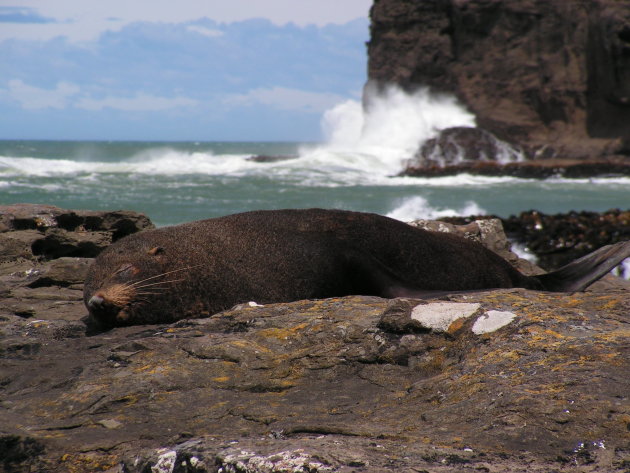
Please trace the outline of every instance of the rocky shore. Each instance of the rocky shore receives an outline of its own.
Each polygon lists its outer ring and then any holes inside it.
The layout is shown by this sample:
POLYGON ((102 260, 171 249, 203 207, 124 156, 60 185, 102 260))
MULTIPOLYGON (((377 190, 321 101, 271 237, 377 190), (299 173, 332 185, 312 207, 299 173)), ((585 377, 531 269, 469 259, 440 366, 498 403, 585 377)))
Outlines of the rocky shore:
MULTIPOLYGON (((630 464, 630 383, 628 318, 630 299, 628 284, 611 275, 582 294, 551 294, 520 290, 504 290, 425 301, 353 297, 262 306, 247 304, 208 318, 182 321, 172 325, 126 327, 86 337, 83 321, 82 275, 98 247, 127 233, 152 227, 147 217, 131 212, 75 212, 44 206, 0 207, 2 257, 0 271, 0 472, 384 472, 539 471, 624 472, 630 464)), ((507 256, 524 271, 541 271, 511 254, 496 219, 458 226, 437 222, 416 222, 433 230, 460 232, 507 256)))

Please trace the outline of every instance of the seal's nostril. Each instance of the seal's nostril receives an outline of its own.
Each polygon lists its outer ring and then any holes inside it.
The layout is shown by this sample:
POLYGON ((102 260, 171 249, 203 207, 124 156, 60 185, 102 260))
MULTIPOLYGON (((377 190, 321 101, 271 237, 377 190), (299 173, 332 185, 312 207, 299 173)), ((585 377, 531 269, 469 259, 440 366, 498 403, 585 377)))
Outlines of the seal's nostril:
POLYGON ((88 304, 89 307, 95 309, 99 309, 103 307, 104 300, 101 296, 94 295, 89 299, 88 304))

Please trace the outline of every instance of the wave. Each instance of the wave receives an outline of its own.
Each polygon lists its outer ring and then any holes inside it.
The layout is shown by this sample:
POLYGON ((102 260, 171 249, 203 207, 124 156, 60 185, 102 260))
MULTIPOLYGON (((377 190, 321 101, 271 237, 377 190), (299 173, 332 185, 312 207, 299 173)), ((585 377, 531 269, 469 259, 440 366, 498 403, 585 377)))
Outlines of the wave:
MULTIPOLYGON (((525 184, 534 180, 507 176, 478 176, 465 173, 449 176, 427 178, 398 176, 393 175, 391 166, 369 153, 338 150, 324 147, 303 149, 299 157, 270 163, 261 163, 250 160, 251 155, 245 154, 216 155, 208 152, 192 152, 161 148, 147 149, 126 159, 115 162, 99 161, 78 161, 66 159, 50 159, 0 156, 0 182, 3 188, 15 185, 30 178, 70 178, 78 182, 95 181, 118 175, 153 178, 157 177, 176 180, 183 176, 193 176, 202 180, 207 177, 223 177, 234 178, 247 177, 276 180, 284 183, 306 187, 333 187, 366 186, 439 188, 474 188, 525 184)), ((541 181, 536 185, 541 187, 563 185, 580 188, 594 186, 628 188, 630 184, 630 177, 604 177, 588 179, 563 179, 557 178, 541 181)))
POLYGON ((159 175, 204 174, 228 174, 249 167, 255 167, 256 163, 249 163, 244 156, 231 155, 217 156, 210 153, 191 153, 168 149, 148 149, 129 158, 115 162, 97 161, 77 161, 66 159, 48 159, 24 157, 14 157, 0 156, 0 177, 22 176, 50 177, 59 176, 77 176, 87 174, 136 174, 159 175))
POLYGON ((119 157, 113 162, 90 159, 95 153, 88 148, 82 149, 76 159, 44 159, 31 157, 15 158, 8 156, 0 157, 0 173, 4 176, 14 174, 41 176, 54 175, 74 175, 88 173, 134 173, 174 175, 189 174, 222 174, 256 172, 262 170, 273 173, 301 169, 337 174, 343 173, 382 176, 395 175, 401 171, 404 161, 411 157, 421 142, 433 136, 441 129, 453 126, 474 126, 474 117, 460 106, 451 98, 435 98, 424 89, 410 95, 393 86, 379 93, 368 90, 366 96, 369 106, 366 112, 359 101, 347 101, 332 108, 323 115, 321 125, 327 142, 323 145, 302 147, 296 160, 270 163, 258 163, 248 160, 249 154, 216 154, 206 151, 199 152, 165 147, 152 147, 123 158, 119 157))
POLYGON ((432 207, 424 197, 418 196, 404 199, 391 211, 386 216, 406 222, 419 219, 424 219, 435 220, 446 217, 477 215, 485 215, 487 212, 474 201, 467 201, 460 209, 440 208, 432 207))
MULTIPOLYGON (((156 176, 176 179, 181 176, 194 176, 202 179, 206 176, 224 176, 228 178, 250 177, 272 179, 307 187, 382 186, 461 187, 475 187, 527 182, 532 180, 505 176, 501 177, 475 176, 466 173, 435 178, 398 177, 407 160, 416 152, 420 143, 435 136, 442 129, 457 126, 475 126, 474 116, 457 103, 454 98, 433 96, 423 89, 411 94, 392 87, 377 93, 370 89, 365 92, 366 108, 358 101, 347 101, 332 108, 323 115, 321 125, 326 138, 325 144, 302 146, 296 155, 279 156, 270 162, 258 162, 252 159, 252 146, 245 143, 240 146, 231 143, 229 151, 222 147, 200 149, 178 149, 178 145, 166 146, 148 142, 144 150, 141 143, 131 147, 119 146, 114 151, 97 143, 76 149, 76 157, 69 159, 52 158, 61 152, 55 148, 50 148, 51 158, 0 156, 0 181, 33 178, 54 178, 73 177, 80 180, 98 180, 108 175, 156 176), (111 152, 113 156, 103 156, 111 152)), ((558 184, 628 186, 630 177, 612 177, 577 180, 554 178, 544 181, 554 186, 558 184)))

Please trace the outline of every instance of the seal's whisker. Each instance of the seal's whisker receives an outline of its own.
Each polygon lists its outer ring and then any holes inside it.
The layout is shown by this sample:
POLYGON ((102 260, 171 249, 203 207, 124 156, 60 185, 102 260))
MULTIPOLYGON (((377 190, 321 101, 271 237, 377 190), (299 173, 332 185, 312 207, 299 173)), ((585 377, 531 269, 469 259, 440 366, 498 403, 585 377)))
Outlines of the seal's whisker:
POLYGON ((140 280, 130 284, 132 286, 137 286, 137 285, 147 281, 161 277, 170 274, 181 271, 183 271, 197 267, 202 266, 200 265, 195 265, 187 267, 178 269, 166 272, 140 280))
MULTIPOLYGON (((138 286, 132 286, 134 290, 135 289, 139 289, 152 286, 157 286, 165 284, 168 284, 176 282, 180 282, 184 280, 185 279, 176 279, 174 280, 164 281, 153 283, 145 284, 138 286)), ((167 288, 163 288, 161 289, 165 289, 167 288)))
MULTIPOLYGON (((168 288, 164 288, 154 287, 149 290, 153 291, 155 291, 150 293, 154 294, 163 294, 167 289, 168 288)), ((141 294, 148 293, 145 291, 141 291, 139 292, 135 292, 136 295, 141 294)))

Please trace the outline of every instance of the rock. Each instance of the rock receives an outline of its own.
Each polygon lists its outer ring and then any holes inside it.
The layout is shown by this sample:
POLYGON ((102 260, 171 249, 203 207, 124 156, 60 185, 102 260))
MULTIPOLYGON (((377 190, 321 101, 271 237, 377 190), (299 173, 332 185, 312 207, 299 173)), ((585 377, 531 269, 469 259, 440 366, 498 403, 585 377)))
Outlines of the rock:
POLYGON ((28 287, 33 288, 48 286, 57 286, 66 287, 74 285, 80 285, 82 287, 89 266, 92 261, 92 258, 80 258, 62 257, 49 262, 42 266, 38 271, 34 279, 28 283, 28 287))
MULTIPOLYGON (((603 246, 630 239, 630 210, 611 209, 605 212, 592 212, 586 211, 549 215, 533 210, 505 218, 492 216, 448 217, 438 225, 444 229, 452 228, 468 236, 466 229, 474 228, 474 225, 487 220, 493 230, 487 235, 500 235, 504 227, 510 241, 522 244, 536 257, 538 265, 546 271, 556 269, 603 246), (500 221, 497 228, 496 220, 500 221)), ((502 244, 509 244, 507 238, 499 237, 496 244, 481 241, 526 274, 537 274, 533 271, 542 271, 536 266, 530 266, 522 261, 514 262, 514 255, 500 250, 502 244)), ((469 235, 473 238, 478 238, 473 234, 469 235)), ((630 274, 626 274, 627 279, 630 274)))
POLYGON ((297 159, 300 156, 296 155, 255 155, 250 157, 246 160, 259 163, 272 163, 285 161, 297 159))
POLYGON ((589 462, 598 471, 612 471, 629 460, 630 405, 625 397, 630 377, 626 325, 630 299, 627 292, 549 294, 520 290, 502 290, 438 300, 441 307, 462 303, 480 308, 451 323, 445 333, 434 329, 415 330, 413 310, 431 305, 410 300, 389 301, 372 297, 354 297, 240 308, 205 319, 181 321, 172 325, 126 327, 89 337, 75 330, 78 320, 29 321, 15 317, 0 321, 1 390, 0 439, 7 439, 11 471, 163 471, 283 471, 309 466, 310 471, 461 471, 536 471, 560 470, 566 466, 589 462), (479 324, 502 313, 500 327, 478 329, 479 324), (396 304, 397 331, 384 322, 396 304), (27 445, 37 446, 29 455, 19 454, 27 445))
POLYGON ((0 233, 0 263, 23 258, 35 260, 42 259, 48 260, 63 257, 94 257, 113 241, 135 232, 155 227, 146 216, 134 212, 124 211, 81 211, 65 210, 52 206, 32 204, 18 204, 0 207, 0 224, 3 233, 0 233))
POLYGON ((563 214, 549 215, 536 211, 523 212, 517 216, 512 216, 503 220, 504 227, 511 238, 524 244, 535 254, 541 267, 547 269, 560 267, 605 245, 630 239, 630 210, 612 209, 603 213, 585 211, 563 214))
POLYGON ((529 179, 546 179, 552 177, 577 178, 630 176, 630 162, 625 162, 602 160, 593 161, 587 160, 562 160, 558 159, 526 161, 502 163, 487 161, 473 161, 447 165, 443 166, 437 163, 420 161, 413 159, 408 161, 405 168, 399 175, 418 177, 438 177, 455 175, 463 173, 488 176, 511 176, 529 179))
POLYGON ((476 116, 477 125, 504 140, 522 146, 531 157, 598 158, 611 155, 628 156, 630 141, 630 4, 613 0, 587 0, 576 2, 458 0, 410 2, 405 0, 376 0, 371 10, 371 37, 368 47, 368 89, 394 84, 411 91, 423 86, 454 95, 476 116))
POLYGON ((528 275, 534 275, 543 273, 543 270, 529 261, 520 257, 511 251, 511 244, 504 232, 501 218, 485 216, 477 219, 473 218, 449 218, 443 221, 418 220, 409 222, 410 225, 425 229, 431 231, 437 231, 449 233, 454 233, 466 238, 479 242, 509 262, 520 271, 528 275))
POLYGON ((492 134, 482 129, 473 127, 453 127, 441 130, 436 138, 432 138, 424 142, 416 156, 406 167, 423 168, 433 166, 441 167, 457 165, 470 162, 492 162, 502 164, 526 159, 523 152, 510 144, 498 139, 492 134))
POLYGON ((22 231, 24 232, 0 233, 0 263, 8 263, 20 259, 29 259, 33 257, 31 246, 34 241, 39 238, 40 235, 34 231, 22 231))

